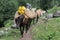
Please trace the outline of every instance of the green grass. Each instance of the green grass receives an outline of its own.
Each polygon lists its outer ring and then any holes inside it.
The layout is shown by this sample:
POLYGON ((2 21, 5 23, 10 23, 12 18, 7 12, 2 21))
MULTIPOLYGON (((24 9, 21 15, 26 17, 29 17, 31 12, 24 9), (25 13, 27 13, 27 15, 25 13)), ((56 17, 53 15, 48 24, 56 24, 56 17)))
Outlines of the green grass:
POLYGON ((7 31, 8 33, 5 32, 3 35, 0 35, 0 40, 19 40, 21 36, 20 35, 20 31, 16 29, 12 29, 7 31))
MULTIPOLYGON (((20 33, 19 29, 9 29, 11 30, 6 31, 1 35, 0 36, 0 40, 19 40, 21 36, 20 33), (7 32, 9 33, 6 33, 7 32)), ((0 31, 6 29, 4 28, 8 28, 12 26, 13 24, 13 20, 9 20, 5 21, 4 25, 5 23, 5 27, 1 28, 0 27, 0 31)))
POLYGON ((13 25, 14 20, 13 22, 13 20, 8 20, 4 22, 5 27, 11 27, 9 26, 13 25))
POLYGON ((33 40, 49 40, 49 37, 51 40, 60 40, 60 17, 59 18, 52 18, 52 19, 48 20, 48 22, 47 23, 40 23, 40 24, 36 25, 36 27, 33 30, 32 32, 33 33, 33 40), (50 37, 51 37, 51 38, 50 37))

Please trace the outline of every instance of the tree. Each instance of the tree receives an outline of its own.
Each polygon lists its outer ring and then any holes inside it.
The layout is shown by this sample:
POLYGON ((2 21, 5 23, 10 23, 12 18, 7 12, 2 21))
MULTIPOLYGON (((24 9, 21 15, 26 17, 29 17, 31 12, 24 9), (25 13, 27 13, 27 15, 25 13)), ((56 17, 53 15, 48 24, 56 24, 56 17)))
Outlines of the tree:
POLYGON ((9 19, 13 19, 13 16, 15 15, 13 15, 15 12, 17 8, 18 4, 19 3, 15 0, 1 0, 0 3, 0 24, 4 25, 1 23, 5 23, 3 22, 9 19))

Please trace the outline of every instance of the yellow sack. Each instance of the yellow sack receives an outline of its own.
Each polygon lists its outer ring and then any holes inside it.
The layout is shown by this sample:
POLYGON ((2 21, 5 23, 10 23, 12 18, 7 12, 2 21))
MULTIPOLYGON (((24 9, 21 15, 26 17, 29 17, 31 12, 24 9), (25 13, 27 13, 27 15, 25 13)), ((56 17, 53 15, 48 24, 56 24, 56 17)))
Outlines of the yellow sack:
POLYGON ((24 14, 26 8, 24 6, 20 6, 18 9, 18 11, 20 14, 24 14))
POLYGON ((24 11, 23 10, 19 11, 21 10, 18 10, 19 14, 24 14, 24 11))
POLYGON ((22 10, 25 10, 26 9, 23 5, 22 8, 22 10))

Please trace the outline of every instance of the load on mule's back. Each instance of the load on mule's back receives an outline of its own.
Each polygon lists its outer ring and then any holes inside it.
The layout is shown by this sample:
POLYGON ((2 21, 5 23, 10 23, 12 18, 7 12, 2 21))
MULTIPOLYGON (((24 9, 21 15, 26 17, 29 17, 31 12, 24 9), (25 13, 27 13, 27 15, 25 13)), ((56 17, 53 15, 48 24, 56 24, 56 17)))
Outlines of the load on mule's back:
POLYGON ((24 10, 27 9, 23 6, 20 6, 18 9, 18 11, 16 11, 14 18, 18 18, 19 16, 24 14, 24 10))

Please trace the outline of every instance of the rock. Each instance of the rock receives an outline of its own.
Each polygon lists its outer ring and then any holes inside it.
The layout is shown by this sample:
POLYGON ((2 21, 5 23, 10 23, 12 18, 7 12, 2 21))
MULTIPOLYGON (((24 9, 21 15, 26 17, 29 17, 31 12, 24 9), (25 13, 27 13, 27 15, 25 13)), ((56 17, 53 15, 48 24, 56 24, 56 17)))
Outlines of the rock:
POLYGON ((60 17, 60 11, 59 10, 57 11, 53 14, 53 17, 60 17))
POLYGON ((46 17, 48 19, 53 18, 53 14, 47 14, 46 17))
POLYGON ((9 30, 7 29, 9 28, 5 28, 5 31, 9 30))
POLYGON ((0 36, 4 34, 4 33, 3 29, 1 32, 0 30, 0 36))

